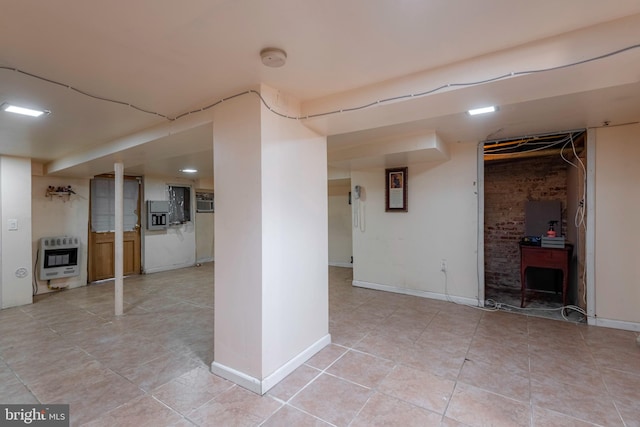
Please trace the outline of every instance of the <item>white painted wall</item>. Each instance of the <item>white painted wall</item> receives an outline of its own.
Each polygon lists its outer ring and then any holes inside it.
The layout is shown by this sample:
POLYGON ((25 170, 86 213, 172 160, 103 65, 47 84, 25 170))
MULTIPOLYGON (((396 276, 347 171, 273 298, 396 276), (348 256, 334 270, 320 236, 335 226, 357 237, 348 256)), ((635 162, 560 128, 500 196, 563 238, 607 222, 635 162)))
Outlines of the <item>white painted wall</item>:
MULTIPOLYGON (((196 213, 196 220, 195 224, 196 228, 196 261, 200 263, 213 261, 215 257, 214 244, 215 232, 214 228, 215 220, 215 213, 196 213)), ((214 186, 213 177, 206 177, 198 180, 196 189, 205 192, 214 192, 214 186)), ((210 159, 213 163, 213 158, 210 159)), ((213 139, 213 134, 211 138, 213 139)))
MULTIPOLYGON (((48 176, 32 176, 31 194, 32 200, 32 255, 35 264, 40 238, 56 236, 74 236, 79 238, 81 243, 79 263, 80 275, 73 277, 51 280, 51 287, 61 287, 74 288, 87 285, 87 255, 90 185, 89 179, 67 178, 48 176), (47 186, 57 187, 70 185, 76 195, 46 197, 47 186)), ((45 281, 38 280, 38 293, 44 293, 51 292, 45 281)), ((38 268, 42 261, 38 259, 38 268)), ((37 269, 35 273, 37 278, 37 269)))
POLYGON ((270 112, 262 105, 262 215, 263 238, 262 242, 263 260, 263 365, 264 375, 269 375, 328 335, 328 232, 327 157, 326 138, 318 135, 294 120, 285 119, 270 112))
POLYGON ((262 378, 262 331, 260 326, 262 321, 262 231, 261 208, 262 204, 260 126, 260 106, 256 99, 246 96, 223 103, 216 108, 213 127, 214 143, 214 177, 216 191, 215 254, 216 258, 215 279, 215 362, 255 378, 262 378))
POLYGON ((333 185, 329 180, 328 195, 328 247, 329 265, 343 267, 352 267, 351 261, 352 251, 352 227, 351 206, 348 202, 349 198, 349 193, 351 189, 348 182, 344 185, 333 185))
POLYGON ((214 260, 214 237, 215 213, 196 213, 195 224, 196 254, 196 262, 201 263, 206 262, 210 262, 214 260))
POLYGON ((441 299, 445 299, 445 275, 440 270, 440 261, 445 258, 447 265, 446 284, 447 292, 453 299, 475 304, 478 297, 477 261, 476 255, 477 245, 477 156, 476 145, 471 143, 461 144, 449 144, 450 160, 436 163, 408 164, 408 213, 385 213, 385 174, 383 168, 352 172, 351 186, 359 185, 364 188, 360 203, 363 230, 353 228, 354 278, 355 285, 408 293, 441 299))
MULTIPOLYGON (((198 179, 196 182, 196 188, 199 190, 210 191, 214 191, 214 186, 213 177, 205 177, 198 179)), ((212 163, 213 162, 213 158, 211 158, 212 163)))
POLYGON ((595 302, 596 316, 601 320, 605 319, 615 322, 607 325, 640 331, 640 266, 638 262, 640 251, 640 228, 638 224, 638 212, 640 212, 640 192, 637 187, 640 182, 640 169, 637 162, 640 157, 640 124, 596 129, 595 166, 595 302))
POLYGON ((31 159, 0 156, 0 205, 1 209, 0 240, 0 270, 1 274, 0 289, 0 307, 5 308, 32 303, 32 286, 33 264, 32 260, 31 191, 31 159), (8 230, 9 220, 17 220, 17 230, 8 230))
MULTIPOLYGON (((191 200, 192 208, 192 221, 182 225, 170 226, 167 230, 154 231, 146 229, 146 217, 142 222, 144 243, 143 256, 143 269, 144 273, 150 273, 193 266, 196 262, 195 223, 195 194, 192 181, 177 178, 150 176, 144 176, 144 190, 143 204, 147 205, 145 200, 168 200, 167 185, 175 185, 192 186, 191 200)), ((146 216, 146 207, 143 209, 146 216)))

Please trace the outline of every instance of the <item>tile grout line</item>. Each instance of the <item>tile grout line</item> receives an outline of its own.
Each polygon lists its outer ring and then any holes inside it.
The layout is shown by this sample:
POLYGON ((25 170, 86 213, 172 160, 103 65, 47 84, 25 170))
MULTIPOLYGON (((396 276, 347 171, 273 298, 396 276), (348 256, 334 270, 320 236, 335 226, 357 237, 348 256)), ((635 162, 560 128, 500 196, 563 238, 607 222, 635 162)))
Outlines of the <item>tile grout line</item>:
POLYGON ((474 332, 464 357, 462 365, 461 365, 455 380, 454 382, 454 386, 449 397, 442 414, 442 418, 441 422, 444 421, 455 392, 458 387, 458 383, 460 378, 460 375, 465 364, 469 360, 468 358, 470 349, 476 335, 480 323, 485 314, 483 311, 478 320, 474 329, 474 332))
MULTIPOLYGON (((602 382, 604 386, 608 396, 613 404, 614 407, 620 419, 625 427, 628 426, 622 414, 614 397, 611 392, 603 374, 602 369, 600 365, 596 360, 590 347, 584 343, 589 352, 590 357, 597 369, 599 377, 602 382)), ((579 330, 582 339, 584 342, 584 334, 579 330)))
MULTIPOLYGON (((304 390, 317 380, 321 375, 325 374, 334 378, 365 388, 370 392, 374 390, 374 389, 354 382, 345 378, 327 372, 327 370, 336 364, 340 360, 347 355, 350 351, 354 350, 353 348, 338 344, 328 344, 333 345, 346 349, 341 355, 323 369, 303 387, 299 390, 286 401, 285 404, 307 413, 305 410, 294 405, 290 402, 304 390)), ((362 410, 371 397, 371 394, 367 399, 367 400, 350 421, 349 424, 352 423, 362 410)), ((335 425, 328 421, 313 415, 309 414, 333 426, 335 425)), ((307 364, 310 368, 319 369, 315 367, 307 364)))

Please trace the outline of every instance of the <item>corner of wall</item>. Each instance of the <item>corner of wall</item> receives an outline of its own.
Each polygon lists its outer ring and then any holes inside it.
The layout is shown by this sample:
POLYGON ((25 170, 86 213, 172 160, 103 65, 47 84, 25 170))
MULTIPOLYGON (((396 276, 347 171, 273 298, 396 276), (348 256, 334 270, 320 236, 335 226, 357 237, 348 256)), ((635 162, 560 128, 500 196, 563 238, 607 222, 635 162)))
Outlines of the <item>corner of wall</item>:
POLYGON ((0 237, 1 271, 0 288, 2 309, 32 303, 32 288, 31 284, 33 275, 31 250, 32 228, 31 198, 24 196, 31 193, 31 160, 27 158, 7 157, 0 156, 0 210, 1 218, 0 237))

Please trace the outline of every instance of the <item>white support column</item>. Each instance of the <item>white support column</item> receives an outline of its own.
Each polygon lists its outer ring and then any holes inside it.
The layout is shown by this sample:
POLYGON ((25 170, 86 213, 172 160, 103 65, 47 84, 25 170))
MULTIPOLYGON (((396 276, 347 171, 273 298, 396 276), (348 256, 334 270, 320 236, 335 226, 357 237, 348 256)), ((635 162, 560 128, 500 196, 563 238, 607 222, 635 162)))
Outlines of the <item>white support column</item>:
POLYGON ((115 255, 115 315, 119 316, 123 314, 123 254, 124 202, 124 168, 123 163, 114 163, 115 179, 115 233, 114 237, 115 255))
POLYGON ((217 202, 215 228, 215 323, 213 372, 259 394, 263 394, 329 343, 328 322, 328 259, 326 138, 316 134, 297 122, 279 117, 266 109, 257 97, 246 96, 227 101, 216 109, 214 120, 214 178, 217 202))

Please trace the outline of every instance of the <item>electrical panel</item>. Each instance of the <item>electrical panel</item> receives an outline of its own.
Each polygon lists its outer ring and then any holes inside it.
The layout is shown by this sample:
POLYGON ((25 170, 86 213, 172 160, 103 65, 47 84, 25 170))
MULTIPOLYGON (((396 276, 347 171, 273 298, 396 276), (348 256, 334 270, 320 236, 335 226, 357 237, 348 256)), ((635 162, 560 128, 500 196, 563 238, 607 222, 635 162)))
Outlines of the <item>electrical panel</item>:
POLYGON ((168 228, 169 201, 155 201, 147 200, 147 230, 163 230, 168 228))

